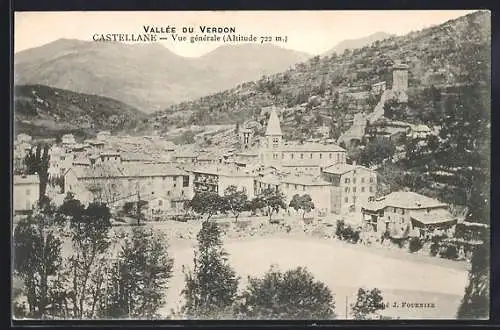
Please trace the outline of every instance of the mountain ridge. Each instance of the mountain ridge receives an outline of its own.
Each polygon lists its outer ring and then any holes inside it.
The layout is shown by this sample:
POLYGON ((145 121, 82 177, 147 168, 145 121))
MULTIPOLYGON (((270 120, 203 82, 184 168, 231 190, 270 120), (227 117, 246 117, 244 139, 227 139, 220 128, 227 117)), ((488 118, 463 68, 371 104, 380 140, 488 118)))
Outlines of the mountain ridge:
POLYGON ((176 54, 164 46, 157 44, 143 44, 139 45, 119 43, 85 41, 74 39, 59 39, 46 45, 19 51, 14 58, 14 79, 16 85, 40 84, 74 91, 80 93, 95 94, 121 100, 147 113, 164 108, 168 105, 195 98, 232 87, 245 81, 257 79, 265 74, 271 74, 285 70, 291 65, 309 58, 310 54, 287 49, 274 45, 262 47, 257 45, 225 45, 197 58, 185 57, 176 54), (251 66, 245 60, 252 59, 251 66))

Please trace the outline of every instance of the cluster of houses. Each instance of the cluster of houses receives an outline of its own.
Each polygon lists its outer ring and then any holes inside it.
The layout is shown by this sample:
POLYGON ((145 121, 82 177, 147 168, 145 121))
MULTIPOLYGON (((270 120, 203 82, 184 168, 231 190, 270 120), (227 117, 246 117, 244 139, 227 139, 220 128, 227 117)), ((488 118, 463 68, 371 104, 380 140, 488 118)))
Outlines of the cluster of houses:
MULTIPOLYGON (((250 200, 266 188, 276 189, 284 193, 288 204, 295 194, 309 194, 315 204, 314 215, 321 217, 332 215, 351 215, 364 229, 375 232, 388 232, 395 237, 418 234, 423 236, 429 229, 446 228, 456 223, 446 204, 415 193, 395 192, 377 199, 377 173, 372 169, 352 163, 347 163, 346 150, 334 144, 305 143, 293 144, 284 141, 277 112, 272 109, 265 135, 256 148, 196 150, 180 148, 158 137, 118 137, 105 132, 99 133, 95 139, 77 143, 71 135, 63 136, 61 143, 52 147, 49 170, 50 177, 64 177, 63 186, 58 195, 51 199, 61 202, 64 195, 69 192, 84 203, 99 200, 104 201, 114 209, 120 209, 127 203, 142 201, 146 202, 151 215, 177 214, 183 211, 183 204, 199 191, 211 191, 222 195, 227 187, 233 185, 245 192, 250 200), (152 153, 144 152, 148 147, 152 153)), ((39 198, 39 181, 36 175, 18 175, 14 176, 14 211, 30 210, 39 198)), ((27 150, 30 139, 26 136, 18 136, 18 153, 27 150)), ((242 128, 243 138, 248 146, 254 137, 242 128)))

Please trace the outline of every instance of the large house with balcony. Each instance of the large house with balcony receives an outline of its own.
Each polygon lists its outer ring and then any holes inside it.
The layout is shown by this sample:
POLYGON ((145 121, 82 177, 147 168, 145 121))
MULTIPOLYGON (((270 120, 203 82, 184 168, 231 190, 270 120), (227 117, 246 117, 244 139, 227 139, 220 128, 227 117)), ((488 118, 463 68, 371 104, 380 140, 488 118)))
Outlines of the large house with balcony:
POLYGON ((249 199, 254 198, 254 180, 255 174, 249 171, 239 167, 219 166, 200 166, 191 170, 193 178, 193 188, 194 192, 214 192, 223 195, 226 188, 232 185, 236 186, 237 189, 245 191, 249 199))
POLYGON ((457 219, 450 213, 448 205, 437 200, 412 192, 393 192, 383 197, 367 202, 362 208, 363 221, 367 230, 382 234, 387 231, 391 237, 401 238, 405 238, 409 236, 423 236, 437 229, 445 231, 452 230, 453 226, 457 223, 457 219))

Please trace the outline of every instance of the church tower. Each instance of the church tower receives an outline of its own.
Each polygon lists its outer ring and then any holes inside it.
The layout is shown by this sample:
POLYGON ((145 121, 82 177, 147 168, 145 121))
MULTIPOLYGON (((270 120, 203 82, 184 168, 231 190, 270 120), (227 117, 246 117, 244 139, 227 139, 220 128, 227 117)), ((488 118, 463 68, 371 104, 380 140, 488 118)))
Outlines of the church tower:
POLYGON ((272 109, 270 115, 265 135, 265 147, 268 149, 279 149, 282 145, 283 134, 282 133, 278 116, 275 110, 276 109, 272 109))

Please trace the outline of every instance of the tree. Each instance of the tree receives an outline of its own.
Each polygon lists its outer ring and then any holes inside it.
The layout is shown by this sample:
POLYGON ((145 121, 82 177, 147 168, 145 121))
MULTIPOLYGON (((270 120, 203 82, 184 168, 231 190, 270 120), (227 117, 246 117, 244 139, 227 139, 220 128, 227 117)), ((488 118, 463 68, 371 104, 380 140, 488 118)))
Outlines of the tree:
POLYGON ((97 291, 91 284, 97 284, 101 286, 102 282, 96 281, 92 283, 92 279, 98 279, 105 270, 102 266, 109 254, 110 241, 108 235, 111 225, 110 221, 111 217, 110 211, 106 205, 98 202, 91 203, 85 208, 78 200, 74 199, 72 195, 68 195, 58 211, 68 216, 70 223, 70 234, 74 253, 69 258, 66 263, 67 267, 64 271, 72 286, 68 293, 68 297, 72 305, 72 311, 73 317, 78 319, 95 317, 95 300, 92 294, 92 290, 97 291))
POLYGON ((37 209, 19 222, 14 231, 13 243, 14 254, 13 263, 15 275, 22 279, 28 304, 27 317, 43 318, 47 316, 57 309, 57 305, 61 290, 59 279, 57 277, 58 270, 62 263, 62 256, 61 252, 62 240, 60 236, 59 231, 64 221, 55 213, 53 208, 49 209, 37 209))
POLYGON ((285 209, 286 207, 285 201, 286 199, 285 195, 280 191, 276 189, 270 188, 266 188, 260 192, 256 198, 257 199, 255 203, 257 205, 261 205, 266 208, 269 216, 269 221, 271 221, 272 214, 275 212, 277 213, 281 209, 285 209))
POLYGON ((302 210, 303 212, 303 219, 305 218, 305 214, 308 213, 315 208, 315 206, 310 195, 306 194, 305 194, 301 196, 297 194, 295 194, 289 204, 289 207, 292 207, 295 211, 302 210))
POLYGON ((224 194, 224 205, 235 217, 235 222, 237 222, 239 216, 242 211, 244 211, 246 206, 247 206, 248 198, 245 192, 241 190, 237 190, 237 186, 231 185, 225 189, 224 194))
POLYGON ((173 259, 169 257, 165 236, 161 233, 155 232, 138 227, 134 227, 131 234, 125 240, 117 259, 113 262, 109 272, 110 281, 105 285, 107 293, 101 306, 100 316, 104 318, 143 318, 150 319, 158 317, 158 310, 165 304, 165 297, 164 293, 167 289, 168 281, 172 275, 173 259))
POLYGON ((185 280, 186 284, 182 293, 186 302, 181 311, 191 318, 216 318, 220 317, 221 313, 228 312, 236 298, 238 283, 238 279, 235 272, 230 266, 227 261, 227 253, 223 250, 222 245, 220 229, 216 223, 207 221, 202 223, 202 227, 197 236, 198 244, 198 251, 195 252, 194 263, 194 269, 185 273, 185 280))
POLYGON ((385 306, 383 302, 383 298, 380 290, 376 288, 371 290, 359 288, 356 302, 352 308, 352 312, 354 319, 359 320, 373 319, 375 316, 377 311, 385 309, 385 306))
POLYGON ((489 316, 490 283, 489 270, 490 259, 488 233, 485 237, 484 243, 476 248, 473 254, 471 262, 471 268, 469 272, 469 283, 465 290, 465 293, 457 314, 457 318, 462 319, 487 319, 489 316))
POLYGON ((217 193, 213 192, 197 192, 191 200, 186 202, 185 208, 194 210, 193 211, 202 215, 207 215, 206 221, 208 221, 212 216, 218 214, 216 213, 222 212, 226 209, 225 204, 225 200, 218 195, 217 193))
POLYGON ((380 164, 386 159, 393 157, 395 150, 395 146, 393 142, 389 140, 381 139, 377 139, 368 144, 363 151, 361 157, 363 164, 367 166, 371 165, 380 164))
POLYGON ((249 278, 249 282, 246 289, 239 298, 239 302, 235 307, 235 311, 239 317, 248 319, 335 319, 335 307, 333 295, 329 289, 324 283, 315 280, 312 274, 306 268, 298 267, 298 268, 284 272, 271 268, 261 279, 257 278, 249 278))
POLYGON ((422 248, 423 244, 423 243, 419 237, 412 237, 409 242, 409 251, 412 253, 419 251, 422 248))
POLYGON ((35 153, 33 153, 31 149, 25 157, 25 162, 27 174, 38 174, 39 180, 39 200, 41 201, 45 195, 49 177, 48 173, 50 157, 49 153, 50 145, 46 144, 37 144, 35 153))

